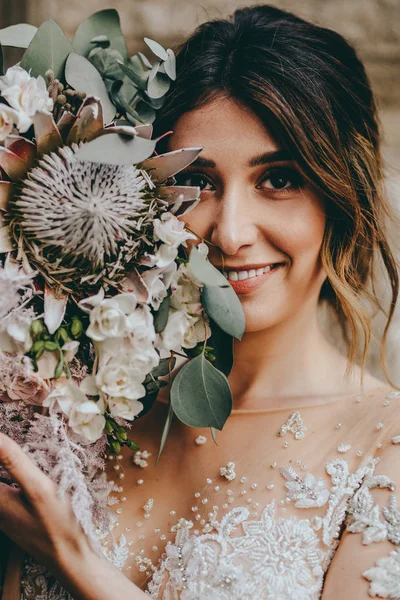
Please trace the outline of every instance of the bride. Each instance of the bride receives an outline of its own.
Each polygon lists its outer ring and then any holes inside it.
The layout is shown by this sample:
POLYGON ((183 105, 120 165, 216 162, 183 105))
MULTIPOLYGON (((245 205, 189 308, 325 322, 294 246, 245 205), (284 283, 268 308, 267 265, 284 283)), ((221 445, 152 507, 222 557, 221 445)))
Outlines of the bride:
POLYGON ((133 427, 140 452, 107 457, 107 476, 118 483, 109 508, 119 517, 114 532, 120 543, 120 558, 110 561, 93 553, 68 504, 59 501, 53 484, 7 436, 0 436, 0 460, 20 484, 24 494, 1 484, 0 530, 49 569, 74 599, 95 600, 156 598, 191 600, 318 599, 381 597, 400 598, 400 517, 396 502, 396 482, 400 480, 400 394, 389 378, 383 383, 363 368, 370 335, 374 259, 380 258, 390 282, 391 300, 382 342, 382 365, 385 375, 384 344, 398 294, 397 266, 387 240, 384 217, 393 218, 383 191, 379 132, 375 104, 364 69, 355 52, 339 34, 303 20, 289 13, 267 5, 238 9, 230 19, 204 22, 179 49, 177 80, 155 122, 155 135, 172 127, 173 134, 161 140, 158 152, 188 147, 203 147, 198 159, 177 176, 177 184, 201 186, 201 202, 182 219, 209 247, 209 260, 223 271, 241 300, 246 319, 246 333, 234 346, 235 362, 229 378, 235 406, 215 445, 209 430, 195 430, 174 419, 160 462, 153 466, 168 409, 168 388, 164 388, 153 409, 133 427), (328 306, 344 329, 348 357, 326 340, 319 317, 321 306, 328 306))

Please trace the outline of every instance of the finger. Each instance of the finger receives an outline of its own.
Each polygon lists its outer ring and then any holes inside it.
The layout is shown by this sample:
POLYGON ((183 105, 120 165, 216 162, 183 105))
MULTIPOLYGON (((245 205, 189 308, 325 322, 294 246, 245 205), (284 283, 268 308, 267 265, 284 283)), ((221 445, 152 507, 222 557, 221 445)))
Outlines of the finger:
POLYGON ((5 434, 0 433, 0 462, 20 486, 29 500, 33 502, 38 499, 51 493, 55 490, 54 484, 24 452, 20 446, 5 434))

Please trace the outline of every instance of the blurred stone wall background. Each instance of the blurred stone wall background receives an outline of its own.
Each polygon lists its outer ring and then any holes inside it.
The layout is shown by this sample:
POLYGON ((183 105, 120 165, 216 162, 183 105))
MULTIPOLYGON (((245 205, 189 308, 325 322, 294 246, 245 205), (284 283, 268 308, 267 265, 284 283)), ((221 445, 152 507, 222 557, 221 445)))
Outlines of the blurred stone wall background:
MULTIPOLYGON (((317 24, 332 28, 346 37, 355 47, 366 66, 377 100, 383 128, 383 150, 387 178, 390 182, 390 196, 393 204, 400 210, 400 0, 296 0, 270 0, 269 4, 291 11, 317 24)), ((128 41, 131 54, 142 51, 153 60, 154 58, 142 40, 146 36, 158 41, 166 47, 173 47, 184 39, 194 28, 207 19, 227 16, 237 8, 263 3, 249 0, 131 0, 0 0, 0 28, 23 21, 38 25, 47 18, 55 18, 68 36, 72 37, 77 25, 91 13, 106 8, 116 8, 120 13, 123 31, 128 41)), ((400 307, 398 305, 388 341, 389 372, 400 386, 400 307)), ((379 366, 378 346, 372 344, 369 351, 368 366, 377 377, 382 376, 379 366)), ((379 340, 383 332, 384 320, 382 315, 375 320, 374 330, 379 340)), ((383 298, 387 297, 388 288, 382 279, 376 292, 383 298)), ((325 329, 340 347, 339 336, 329 324, 325 329)), ((400 253, 399 231, 392 231, 392 241, 400 253)))
MULTIPOLYGON (((284 9, 291 10, 300 16, 336 30, 353 43, 364 61, 378 99, 385 133, 384 152, 388 167, 396 168, 400 163, 400 0, 295 0, 271 0, 269 3, 284 9)), ((147 49, 143 42, 143 37, 148 36, 172 48, 200 23, 210 18, 229 15, 235 8, 262 3, 250 1, 224 0, 0 0, 0 27, 23 21, 38 25, 47 18, 54 17, 68 35, 72 36, 79 22, 96 10, 113 7, 120 12, 123 30, 128 40, 131 53, 147 49)))

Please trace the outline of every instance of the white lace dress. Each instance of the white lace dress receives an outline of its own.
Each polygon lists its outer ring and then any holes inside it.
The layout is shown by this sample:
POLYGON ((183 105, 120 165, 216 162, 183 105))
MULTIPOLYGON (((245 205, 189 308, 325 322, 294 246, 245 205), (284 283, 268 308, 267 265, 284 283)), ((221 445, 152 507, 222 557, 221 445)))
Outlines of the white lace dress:
MULTIPOLYGON (((206 430, 182 431, 179 449, 167 445, 161 462, 155 468, 148 458, 157 454, 157 440, 152 447, 148 436, 148 451, 136 453, 133 466, 127 454, 109 461, 108 476, 120 476, 107 502, 117 518, 112 544, 108 538, 103 541, 104 553, 154 600, 315 600, 321 597, 326 575, 345 532, 360 534, 364 545, 382 543, 387 545, 380 558, 359 576, 368 582, 370 596, 384 598, 400 598, 400 510, 396 504, 396 482, 379 469, 386 450, 395 448, 400 453, 400 394, 389 387, 374 394, 293 409, 288 407, 244 416, 239 410, 231 416, 223 432, 218 432, 217 447, 206 430), (160 476, 173 483, 160 497, 160 476), (377 502, 375 492, 379 487, 382 501, 377 502)), ((32 563, 25 562, 20 600, 67 598, 54 581, 39 574, 32 563)))

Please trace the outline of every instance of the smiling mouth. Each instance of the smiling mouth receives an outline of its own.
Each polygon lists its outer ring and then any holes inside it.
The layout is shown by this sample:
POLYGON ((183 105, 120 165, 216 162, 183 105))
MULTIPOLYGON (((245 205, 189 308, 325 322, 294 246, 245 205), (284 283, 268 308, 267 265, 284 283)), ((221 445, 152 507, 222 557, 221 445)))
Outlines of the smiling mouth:
POLYGON ((287 263, 282 262, 276 263, 263 267, 257 269, 241 270, 236 271, 234 270, 227 270, 229 271, 221 270, 221 271, 226 278, 230 281, 244 281, 252 279, 263 275, 278 268, 278 267, 287 263))

